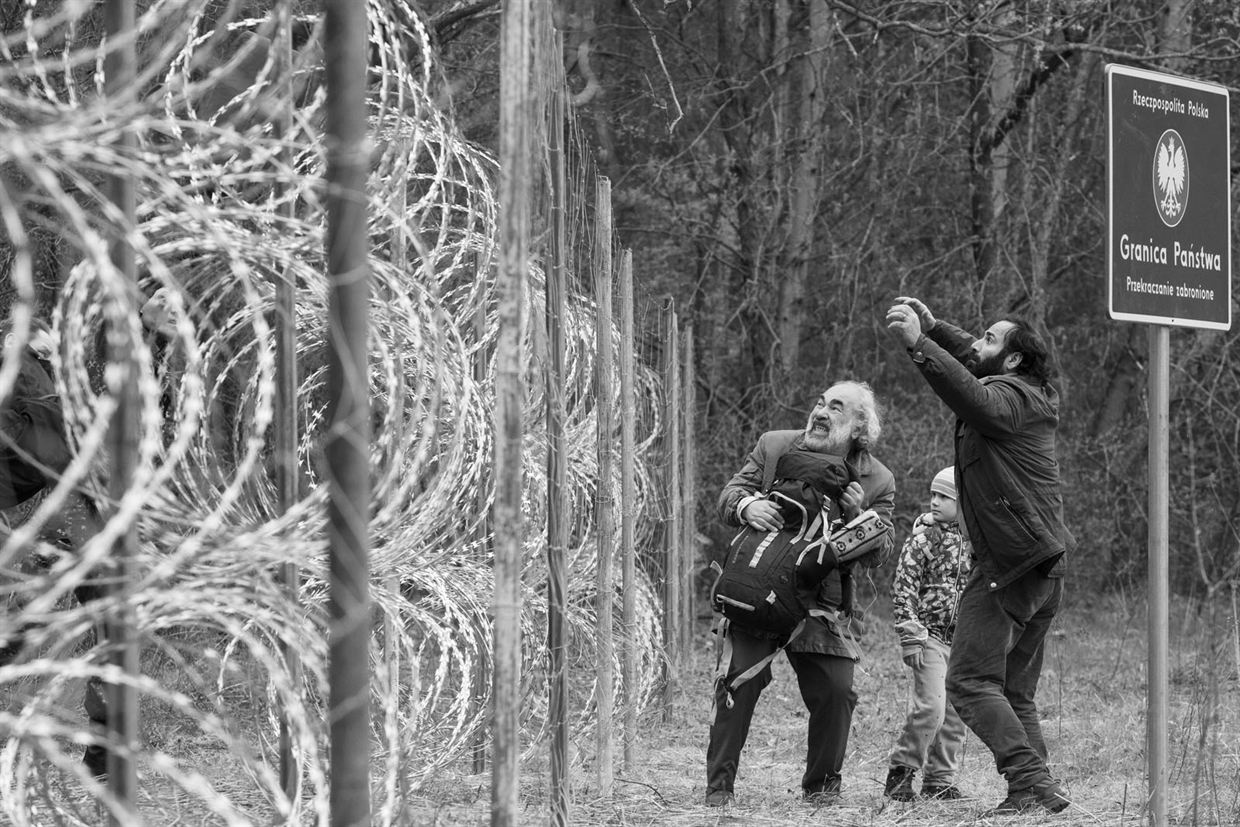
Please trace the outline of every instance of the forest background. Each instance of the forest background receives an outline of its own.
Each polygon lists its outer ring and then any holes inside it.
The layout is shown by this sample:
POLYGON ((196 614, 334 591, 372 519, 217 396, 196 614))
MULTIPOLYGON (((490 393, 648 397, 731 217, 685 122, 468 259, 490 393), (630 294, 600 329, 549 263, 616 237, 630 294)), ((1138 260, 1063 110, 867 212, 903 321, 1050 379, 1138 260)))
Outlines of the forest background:
MULTIPOLYGON (((635 275, 644 291, 669 295, 696 337, 699 525, 720 543, 712 499, 764 429, 800 426, 815 396, 831 381, 852 377, 871 382, 887 409, 886 433, 876 453, 898 476, 901 528, 926 505, 928 480, 952 459, 951 416, 926 387, 884 329, 883 314, 896 295, 920 296, 938 316, 977 332, 1007 313, 1026 316, 1052 344, 1062 394, 1060 448, 1068 522, 1080 541, 1073 574, 1083 589, 1131 588, 1146 576, 1146 326, 1108 319, 1106 276, 1106 122, 1103 71, 1108 61, 1175 73, 1236 88, 1240 83, 1240 9, 1230 2, 1060 2, 745 0, 654 2, 567 0, 556 7, 577 118, 614 193, 617 235, 633 247, 635 275)), ((1236 577, 1240 483, 1240 373, 1231 354, 1237 334, 1173 330, 1171 341, 1171 578, 1179 594, 1210 594, 1236 577)), ((496 142, 498 3, 425 2, 459 122, 472 140, 496 142)))

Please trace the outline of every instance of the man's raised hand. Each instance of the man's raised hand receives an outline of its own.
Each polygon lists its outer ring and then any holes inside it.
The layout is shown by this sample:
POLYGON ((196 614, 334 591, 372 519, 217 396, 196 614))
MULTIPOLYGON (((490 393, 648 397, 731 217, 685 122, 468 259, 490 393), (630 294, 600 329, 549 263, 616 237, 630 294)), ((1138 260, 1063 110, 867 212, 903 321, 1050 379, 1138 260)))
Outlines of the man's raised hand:
POLYGON ((887 327, 895 338, 907 348, 913 346, 918 340, 922 334, 922 326, 917 312, 909 305, 905 303, 898 303, 891 306, 887 312, 886 317, 887 327))
POLYGON ((937 323, 937 321, 929 309, 921 300, 911 297, 897 297, 895 301, 906 305, 913 309, 916 313, 920 322, 922 332, 927 333, 931 331, 937 323))

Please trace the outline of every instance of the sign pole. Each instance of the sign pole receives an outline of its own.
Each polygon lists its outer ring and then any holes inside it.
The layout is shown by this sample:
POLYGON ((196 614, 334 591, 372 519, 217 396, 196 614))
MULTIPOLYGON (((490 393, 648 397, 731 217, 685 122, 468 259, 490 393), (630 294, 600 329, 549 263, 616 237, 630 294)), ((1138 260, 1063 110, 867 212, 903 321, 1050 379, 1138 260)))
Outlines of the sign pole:
POLYGON ((1148 485, 1148 667, 1147 700, 1147 752, 1149 795, 1149 822, 1152 827, 1164 827, 1167 822, 1167 805, 1169 598, 1169 337, 1170 327, 1152 324, 1149 328, 1149 362, 1148 385, 1149 412, 1148 485))

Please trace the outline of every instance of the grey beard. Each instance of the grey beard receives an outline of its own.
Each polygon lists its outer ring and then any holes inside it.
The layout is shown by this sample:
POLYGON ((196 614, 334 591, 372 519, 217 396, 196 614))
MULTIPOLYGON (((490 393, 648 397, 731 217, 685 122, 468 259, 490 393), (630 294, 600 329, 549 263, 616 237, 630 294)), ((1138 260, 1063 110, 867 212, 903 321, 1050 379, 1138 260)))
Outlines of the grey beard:
POLYGON ((835 434, 829 433, 824 435, 816 432, 806 431, 805 440, 806 447, 815 452, 845 455, 849 446, 846 441, 838 439, 835 434))

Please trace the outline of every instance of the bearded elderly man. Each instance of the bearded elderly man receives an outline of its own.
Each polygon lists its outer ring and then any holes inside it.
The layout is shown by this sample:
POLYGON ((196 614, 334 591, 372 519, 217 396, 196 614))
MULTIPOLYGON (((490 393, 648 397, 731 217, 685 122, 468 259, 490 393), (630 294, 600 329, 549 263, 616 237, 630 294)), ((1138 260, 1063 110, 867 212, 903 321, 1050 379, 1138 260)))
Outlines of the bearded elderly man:
POLYGON ((958 508, 977 560, 960 599, 956 631, 946 679, 948 697, 962 719, 992 751, 998 771, 1007 779, 1008 797, 986 815, 1058 812, 1069 806, 1067 793, 1048 771, 1047 751, 1034 698, 1042 667, 1044 641, 1062 598, 1065 554, 1075 543, 1063 520, 1063 502, 1056 451, 1059 398, 1051 380, 1049 352, 1027 322, 1011 316, 995 322, 979 339, 935 317, 921 300, 901 296, 887 312, 887 326, 931 388, 956 416, 955 441, 958 508))
MULTIPOLYGON (((776 531, 784 525, 777 505, 761 496, 765 471, 786 455, 804 451, 843 457, 854 477, 838 497, 839 516, 849 521, 866 509, 873 509, 883 520, 884 534, 876 552, 856 562, 869 568, 881 564, 894 545, 891 523, 895 494, 894 475, 869 453, 881 434, 881 420, 873 391, 864 383, 848 381, 832 385, 817 399, 803 430, 780 430, 763 433, 741 469, 733 476, 721 493, 718 512, 725 523, 736 526, 747 525, 761 531, 776 531)), ((802 631, 783 649, 797 677, 800 693, 809 713, 806 769, 802 779, 803 799, 815 805, 833 805, 841 796, 841 772, 857 696, 853 689, 854 667, 859 658, 860 620, 851 608, 850 579, 835 568, 809 599, 818 605, 802 631)), ((772 678, 769 662, 752 678, 729 690, 734 679, 774 655, 780 642, 755 635, 725 621, 719 630, 726 638, 731 655, 722 680, 716 682, 714 719, 708 736, 706 805, 722 806, 731 802, 739 761, 759 695, 772 678)))

